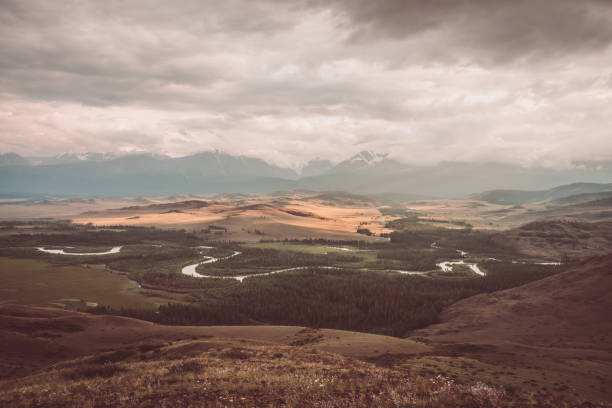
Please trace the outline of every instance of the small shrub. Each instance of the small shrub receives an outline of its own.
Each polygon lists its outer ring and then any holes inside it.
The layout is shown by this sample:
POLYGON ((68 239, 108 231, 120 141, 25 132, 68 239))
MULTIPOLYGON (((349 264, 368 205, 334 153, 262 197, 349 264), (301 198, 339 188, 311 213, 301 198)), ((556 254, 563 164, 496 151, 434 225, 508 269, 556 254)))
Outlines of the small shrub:
POLYGON ((143 344, 138 346, 139 351, 144 353, 145 352, 146 352, 158 349, 162 347, 159 345, 143 344))
POLYGON ((105 378, 109 378, 113 376, 118 373, 121 373, 127 371, 126 369, 122 367, 115 364, 104 364, 100 365, 94 364, 87 364, 61 374, 65 378, 72 380, 86 379, 100 377, 105 378))
POLYGON ((202 370, 203 366, 199 361, 195 360, 189 360, 173 366, 168 369, 171 374, 181 374, 189 372, 197 372, 202 370))
POLYGON ((249 355, 239 349, 234 349, 223 352, 220 355, 221 358, 236 359, 245 360, 249 358, 249 355))
POLYGON ((132 357, 136 355, 136 351, 132 349, 127 349, 125 350, 118 350, 114 352, 108 353, 103 354, 92 357, 88 362, 95 364, 102 364, 118 362, 123 361, 132 357))

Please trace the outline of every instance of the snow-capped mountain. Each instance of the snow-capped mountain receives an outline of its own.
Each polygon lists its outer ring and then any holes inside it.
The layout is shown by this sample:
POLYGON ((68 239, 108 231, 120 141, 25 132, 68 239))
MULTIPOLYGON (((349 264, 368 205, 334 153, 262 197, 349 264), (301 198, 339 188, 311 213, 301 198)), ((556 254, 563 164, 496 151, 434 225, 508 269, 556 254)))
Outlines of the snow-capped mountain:
POLYGON ((387 153, 378 153, 370 151, 361 151, 349 159, 341 162, 328 171, 330 174, 345 173, 349 173, 365 171, 380 171, 389 172, 400 171, 408 166, 389 158, 387 153))
POLYGON ((98 162, 110 160, 117 158, 119 155, 112 153, 106 153, 87 152, 83 153, 66 153, 54 156, 42 157, 27 157, 26 160, 32 165, 51 165, 66 164, 82 162, 98 162))
POLYGON ((277 167, 261 159, 244 156, 234 156, 218 151, 211 151, 178 158, 149 154, 129 154, 116 156, 103 154, 67 154, 41 160, 31 165, 8 165, 0 168, 0 184, 5 192, 31 194, 35 193, 61 195, 99 196, 170 195, 192 193, 215 193, 228 191, 245 192, 264 192, 287 188, 297 177, 297 173, 291 169, 277 167))
POLYGON ((524 190, 544 190, 551 186, 584 181, 609 184, 612 180, 612 165, 606 162, 587 166, 583 165, 564 170, 541 168, 524 168, 517 165, 497 163, 470 163, 444 162, 427 166, 418 166, 405 164, 390 158, 385 154, 363 151, 334 166, 328 160, 315 159, 304 167, 301 177, 292 169, 278 167, 258 158, 232 155, 218 151, 210 151, 177 158, 147 153, 118 155, 101 153, 67 154, 28 163, 24 158, 12 153, 0 155, 0 190, 6 194, 31 195, 37 194, 57 196, 153 196, 228 192, 243 193, 260 193, 296 189, 345 191, 359 194, 406 193, 432 197, 466 197, 478 191, 501 189, 524 190))

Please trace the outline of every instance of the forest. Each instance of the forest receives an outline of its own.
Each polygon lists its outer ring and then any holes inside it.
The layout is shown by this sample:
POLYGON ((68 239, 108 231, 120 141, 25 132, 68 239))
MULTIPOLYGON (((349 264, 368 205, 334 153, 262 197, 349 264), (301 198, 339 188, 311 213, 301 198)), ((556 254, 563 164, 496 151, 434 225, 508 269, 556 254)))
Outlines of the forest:
POLYGON ((303 240, 266 241, 272 247, 255 247, 238 243, 205 241, 200 235, 185 232, 136 227, 90 228, 63 226, 42 226, 51 230, 0 236, 0 256, 40 259, 55 265, 104 264, 112 271, 123 274, 146 288, 185 293, 186 302, 165 304, 157 310, 142 310, 99 306, 88 310, 94 313, 109 313, 135 317, 159 323, 176 325, 241 324, 268 324, 299 325, 380 333, 402 337, 411 330, 436 322, 442 309, 457 300, 476 294, 514 287, 564 270, 571 265, 553 266, 511 263, 518 256, 494 243, 491 233, 483 233, 469 229, 411 228, 392 233, 390 242, 303 240), (241 282, 231 279, 198 279, 180 273, 181 267, 201 260, 203 256, 223 257, 240 250, 240 255, 218 262, 201 266, 203 273, 222 276, 246 275, 287 268, 304 266, 310 268, 275 275, 249 278, 241 282), (37 246, 70 246, 106 248, 123 244, 122 252, 110 256, 70 257, 47 254, 36 250, 37 246), (483 277, 476 276, 468 270, 446 273, 438 270, 435 263, 457 257, 457 247, 468 252, 488 274, 483 277), (352 252, 336 251, 318 253, 290 250, 295 247, 316 248, 350 247, 352 252), (383 269, 399 269, 430 272, 424 276, 404 275, 383 269), (341 266, 339 270, 320 268, 328 266, 341 266), (200 249, 200 245, 211 245, 213 249, 200 249), (502 261, 485 260, 493 256, 502 261))
POLYGON ((521 285, 565 270, 568 266, 519 265, 508 262, 489 261, 484 266, 489 273, 484 278, 435 278, 402 275, 394 273, 341 270, 323 270, 315 268, 267 277, 257 277, 246 279, 241 283, 228 284, 199 293, 197 304, 170 304, 161 307, 157 312, 100 307, 90 310, 95 313, 110 313, 134 317, 159 323, 177 325, 243 324, 268 324, 297 325, 371 332, 403 337, 410 331, 436 322, 441 309, 458 300, 475 294, 495 291, 521 285))

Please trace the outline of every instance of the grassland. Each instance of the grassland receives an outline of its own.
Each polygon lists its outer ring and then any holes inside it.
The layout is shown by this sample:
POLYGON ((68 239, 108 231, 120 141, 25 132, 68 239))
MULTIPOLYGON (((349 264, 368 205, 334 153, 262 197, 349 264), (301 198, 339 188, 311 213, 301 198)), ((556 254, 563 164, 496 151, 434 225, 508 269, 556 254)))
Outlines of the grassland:
MULTIPOLYGON (((44 406, 89 407, 179 406, 184 407, 219 406, 249 407, 258 406, 284 406, 288 407, 321 406, 362 407, 368 406, 385 407, 409 406, 414 407, 484 406, 491 407, 525 407, 537 402, 540 407, 562 407, 567 405, 551 396, 539 397, 510 393, 504 389, 480 383, 461 385, 445 377, 421 377, 400 369, 382 368, 369 363, 336 355, 292 347, 267 346, 223 348, 209 342, 174 344, 146 353, 126 351, 126 360, 105 365, 92 363, 86 359, 68 363, 54 372, 22 380, 18 386, 9 387, 0 396, 0 402, 15 407, 44 406), (173 349, 191 350, 194 357, 174 360, 173 349)), ((103 355, 88 360, 103 360, 103 355)))
MULTIPOLYGON (((383 242, 304 240, 246 243, 209 241, 209 234, 135 227, 101 228, 68 224, 41 224, 32 229, 12 228, 0 235, 0 294, 2 302, 62 306, 84 310, 89 302, 91 314, 46 310, 33 312, 31 322, 22 309, 13 316, 0 314, 1 341, 0 366, 9 378, 0 382, 0 404, 12 406, 65 406, 70 394, 76 406, 216 405, 359 406, 462 406, 471 407, 574 406, 584 399, 607 401, 606 378, 609 372, 605 351, 591 348, 595 334, 572 350, 551 343, 534 345, 523 340, 507 342, 507 335, 489 341, 478 333, 478 321, 469 317, 435 336, 413 330, 437 323, 454 302, 481 294, 495 292, 476 308, 486 315, 501 315, 491 306, 500 300, 497 293, 567 271, 573 265, 543 266, 494 240, 496 234, 467 228, 441 228, 448 223, 425 222, 405 216, 393 225, 399 230, 383 242), (193 278, 179 273, 182 266, 202 260, 204 256, 224 257, 236 251, 242 255, 199 267, 200 273, 225 275, 254 273, 290 267, 311 266, 302 270, 243 281, 193 278), (456 249, 470 252, 463 260, 477 262, 488 275, 478 278, 466 268, 449 273, 433 272, 437 261, 461 258, 456 249), (103 256, 63 256, 36 252, 36 246, 62 248, 73 246, 75 251, 105 250, 122 244, 122 252, 103 256), (426 276, 412 276, 389 272, 384 269, 429 271, 426 276), (477 329, 471 338, 461 338, 472 323, 477 329), (215 249, 197 249, 201 245, 212 245, 215 249)), ((569 315, 566 310, 553 313, 555 317, 569 315)), ((525 302, 509 307, 521 311, 525 302)), ((528 325, 519 330, 527 334, 532 327, 528 325)), ((531 326, 546 327, 546 320, 531 326)))
MULTIPOLYGON (((343 250, 338 247, 334 247, 326 245, 307 244, 303 244, 283 242, 265 242, 263 243, 252 243, 243 245, 243 247, 252 248, 271 249, 281 251, 289 251, 313 254, 323 255, 331 252, 336 253, 344 253, 348 251, 343 250)), ((354 250, 349 247, 343 247, 348 249, 352 252, 354 250)))
MULTIPOLYGON (((531 266, 498 261, 487 264, 488 275, 481 279, 468 270, 449 273, 437 272, 436 262, 457 258, 456 246, 459 242, 469 247, 491 248, 486 246, 488 235, 465 230, 447 230, 440 228, 409 229, 393 234, 390 242, 335 241, 315 240, 252 243, 240 245, 229 242, 208 243, 196 235, 182 231, 165 231, 139 227, 112 229, 75 226, 62 224, 62 232, 53 234, 16 234, 0 238, 0 255, 25 261, 35 259, 55 267, 100 272, 78 275, 90 279, 70 287, 94 288, 98 285, 117 295, 130 292, 134 299, 116 300, 75 294, 76 290, 58 290, 62 295, 49 300, 43 291, 31 291, 19 296, 38 304, 54 302, 74 308, 98 304, 97 313, 115 313, 167 324, 247 324, 251 323, 294 324, 375 332, 403 336, 408 331, 435 322, 443 307, 457 300, 474 294, 511 287, 561 271, 561 267, 531 266), (198 266, 198 273, 214 276, 244 276, 291 268, 304 268, 276 275, 250 278, 241 283, 231 279, 199 279, 181 274, 181 267, 203 260, 203 256, 223 257, 239 251, 241 255, 198 266), (105 247, 123 245, 120 253, 96 256, 67 256, 42 253, 36 250, 37 246, 60 247, 72 246, 74 252, 105 247), (109 277, 123 281, 127 288, 107 288, 109 277), (392 270, 427 272, 427 276, 402 275, 392 270), (214 249, 197 249, 204 244, 215 245, 214 249), (69 302, 61 299, 84 299, 84 301, 69 302), (137 291, 135 281, 144 288, 137 291)), ((23 279, 23 290, 30 287, 38 272, 32 272, 23 279)))
POLYGON ((360 407, 364 406, 467 407, 570 407, 581 400, 555 397, 554 393, 526 392, 477 380, 466 382, 400 364, 408 356, 427 359, 434 348, 413 341, 369 334, 295 327, 171 327, 147 324, 137 320, 103 316, 94 316, 56 310, 17 308, 0 307, 0 337, 5 345, 0 352, 0 363, 8 357, 20 375, 0 380, 0 404, 13 407, 116 407, 149 406, 195 407, 204 406, 327 406, 360 407))
POLYGON ((118 308, 123 307, 153 309, 170 301, 180 301, 182 297, 165 293, 142 290, 137 283, 124 276, 110 271, 103 265, 94 265, 82 266, 78 265, 58 266, 40 260, 0 258, 0 295, 3 303, 13 303, 47 305, 51 305, 84 309, 88 306, 103 305, 111 305, 118 308))

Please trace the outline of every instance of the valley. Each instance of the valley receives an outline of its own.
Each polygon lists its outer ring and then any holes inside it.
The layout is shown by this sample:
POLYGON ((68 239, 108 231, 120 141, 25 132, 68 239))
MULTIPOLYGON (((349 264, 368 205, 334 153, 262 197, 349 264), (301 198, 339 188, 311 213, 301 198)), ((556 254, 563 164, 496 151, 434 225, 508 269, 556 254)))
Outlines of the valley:
POLYGON ((46 1, 0 0, 0 408, 612 408, 612 0, 414 0, 46 1))
MULTIPOLYGON (((274 386, 266 392, 296 401, 363 398, 363 389, 391 387, 397 391, 396 375, 411 379, 403 392, 412 393, 414 383, 429 390, 422 404, 460 403, 464 397, 495 406, 528 406, 536 400, 547 406, 561 406, 561 401, 607 401, 611 363, 606 341, 610 329, 603 292, 610 288, 608 254, 612 240, 609 223, 552 219, 515 226, 497 215, 500 209, 516 210, 511 206, 471 200, 423 200, 388 203, 378 198, 341 193, 284 192, 265 196, 225 195, 209 198, 189 197, 107 200, 6 204, 18 217, 3 221, 0 233, 0 332, 8 347, 0 359, 9 377, 0 384, 0 397, 15 404, 53 403, 38 387, 62 387, 65 382, 79 381, 87 387, 105 387, 110 394, 124 391, 102 384, 108 377, 137 382, 132 373, 142 373, 153 382, 169 367, 176 371, 163 396, 176 403, 175 386, 188 387, 212 366, 244 370, 252 360, 265 365, 284 361, 278 375, 289 367, 300 367, 304 358, 322 358, 318 370, 340 372, 353 364, 363 373, 384 373, 385 382, 375 384, 350 376, 340 383, 331 380, 325 394, 311 394, 311 388, 285 383, 297 392, 291 397, 274 386), (52 208, 46 218, 27 217, 30 211, 52 208), (450 385, 436 398, 438 378, 450 385), (350 383, 361 389, 359 393, 340 391, 350 383), (479 394, 473 384, 483 384, 487 393, 479 394), (555 321, 565 308, 576 311, 555 321), (17 396, 27 388, 32 400, 17 396), (34 354, 25 353, 23 347, 40 349, 34 354)), ((203 398, 243 398, 247 406, 257 396, 226 385, 203 398)), ((243 386, 253 387, 248 376, 238 375, 243 386)), ((152 398, 143 390, 133 401, 152 398)), ((546 209, 547 202, 524 204, 546 209)), ((306 371, 299 384, 313 380, 306 371)), ((380 396, 382 406, 392 401, 380 396)))

